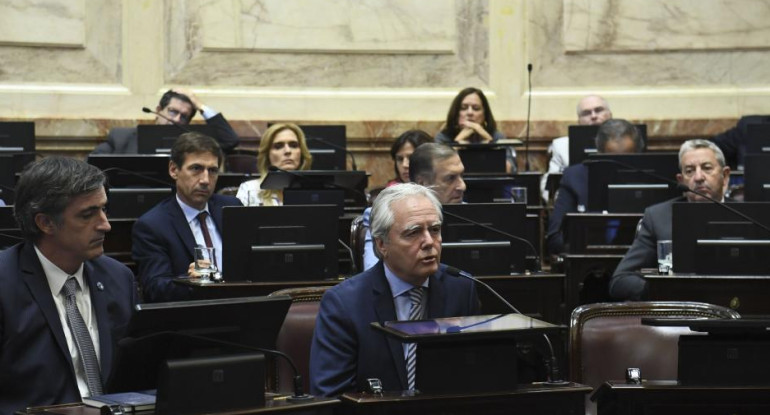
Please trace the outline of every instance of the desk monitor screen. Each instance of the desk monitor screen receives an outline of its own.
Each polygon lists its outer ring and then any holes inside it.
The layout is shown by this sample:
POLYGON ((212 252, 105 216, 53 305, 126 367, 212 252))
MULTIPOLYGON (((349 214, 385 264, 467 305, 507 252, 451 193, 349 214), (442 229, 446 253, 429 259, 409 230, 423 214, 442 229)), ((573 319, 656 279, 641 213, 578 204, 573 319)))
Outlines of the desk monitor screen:
POLYGON ((464 201, 468 203, 492 203, 511 202, 511 188, 516 187, 523 187, 527 188, 527 205, 539 205, 540 197, 539 183, 541 175, 537 173, 520 173, 518 174, 501 174, 465 175, 463 178, 466 184, 467 188, 464 195, 464 201))
POLYGON ((505 147, 492 144, 470 144, 468 145, 456 146, 457 151, 465 169, 465 173, 498 173, 502 174, 506 173, 506 151, 505 147))
POLYGON ((10 205, 14 204, 15 198, 15 187, 19 176, 27 164, 35 160, 35 153, 4 153, 0 152, 0 198, 4 201, 6 205, 10 205))
POLYGON ((0 123, 0 153, 35 152, 35 126, 34 122, 20 121, 5 121, 0 123))
POLYGON ((678 153, 644 153, 642 154, 594 154, 588 158, 588 203, 587 210, 591 212, 608 211, 612 213, 641 213, 649 205, 661 202, 679 196, 681 192, 649 174, 653 174, 674 180, 679 171, 678 162, 678 153))
POLYGON ((749 124, 746 127, 747 136, 746 145, 746 154, 770 154, 770 117, 765 117, 761 123, 749 124))
MULTIPOLYGON (((681 202, 673 205, 672 247, 674 272, 681 274, 693 273, 703 275, 770 275, 770 234, 754 224, 717 204, 708 202, 694 203, 681 202)), ((727 204, 764 225, 770 225, 770 202, 743 202, 727 204)))
MULTIPOLYGON (((362 171, 309 170, 305 171, 272 171, 267 174, 260 185, 261 188, 280 190, 284 189, 305 190, 330 190, 335 191, 344 190, 344 200, 346 206, 366 206, 365 188, 368 184, 368 177, 366 172, 362 171)), ((314 204, 319 202, 306 199, 303 204, 314 204)), ((311 192, 306 194, 314 194, 311 192)))
MULTIPOLYGON (((175 125, 150 125, 142 124, 137 126, 137 145, 139 154, 170 154, 171 148, 178 136, 186 132, 181 128, 175 125)), ((183 126, 191 131, 196 131, 214 138, 213 129, 205 124, 190 124, 183 126)))
POLYGON ((747 154, 744 158, 744 201, 770 201, 770 167, 770 152, 763 154, 747 154))
POLYGON ((163 187, 170 188, 174 187, 174 181, 169 175, 169 166, 170 156, 166 154, 90 154, 87 159, 88 163, 101 169, 108 176, 108 185, 113 188, 117 187, 124 188, 156 188, 163 187))
POLYGON ((108 197, 107 214, 110 219, 123 218, 138 218, 151 209, 163 200, 173 195, 174 191, 170 187, 160 188, 113 188, 108 189, 108 197))
POLYGON ((347 170, 346 153, 347 145, 345 125, 299 125, 305 135, 308 148, 313 157, 312 168, 316 170, 347 170))
POLYGON ((335 205, 298 205, 287 206, 224 207, 223 212, 223 273, 225 281, 248 281, 263 282, 324 280, 338 277, 338 211, 335 205))
POLYGON ((109 393, 153 389, 157 387, 158 371, 161 365, 169 359, 218 356, 229 354, 241 354, 250 352, 242 348, 218 345, 213 342, 185 337, 191 335, 253 347, 274 349, 276 339, 292 300, 285 296, 270 297, 249 297, 160 303, 138 304, 128 327, 126 336, 118 342, 113 370, 106 389, 109 393))
MULTIPOLYGON (((570 125, 568 128, 569 144, 569 165, 579 164, 590 155, 597 154, 596 145, 596 137, 599 126, 577 125, 570 125)), ((634 124, 641 135, 645 143, 647 142, 647 131, 646 124, 634 124)))
POLYGON ((526 238, 527 233, 526 220, 526 206, 522 203, 478 203, 476 204, 447 204, 443 206, 444 214, 442 229, 442 262, 478 276, 491 275, 507 275, 524 272, 526 268, 526 254, 531 251, 524 242, 509 238, 501 234, 455 217, 451 213, 483 224, 510 234, 526 238))

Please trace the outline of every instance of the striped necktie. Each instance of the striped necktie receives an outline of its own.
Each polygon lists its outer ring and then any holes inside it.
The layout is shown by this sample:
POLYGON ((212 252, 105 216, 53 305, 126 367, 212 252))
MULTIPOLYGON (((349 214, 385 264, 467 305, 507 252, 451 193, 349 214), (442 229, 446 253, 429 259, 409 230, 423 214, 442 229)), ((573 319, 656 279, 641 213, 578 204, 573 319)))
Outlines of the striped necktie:
MULTIPOLYGON (((411 305, 409 316, 409 320, 418 320, 424 318, 425 310, 424 300, 425 296, 425 289, 422 287, 415 287, 409 291, 409 294, 411 305)), ((416 353, 417 345, 414 343, 407 344, 406 362, 408 390, 415 390, 416 368, 416 353)))
POLYGON ((68 325, 73 336, 79 353, 86 377, 87 384, 90 396, 102 395, 102 383, 99 365, 92 339, 76 303, 76 292, 78 288, 78 282, 73 276, 65 282, 62 292, 66 297, 65 306, 66 314, 68 325))

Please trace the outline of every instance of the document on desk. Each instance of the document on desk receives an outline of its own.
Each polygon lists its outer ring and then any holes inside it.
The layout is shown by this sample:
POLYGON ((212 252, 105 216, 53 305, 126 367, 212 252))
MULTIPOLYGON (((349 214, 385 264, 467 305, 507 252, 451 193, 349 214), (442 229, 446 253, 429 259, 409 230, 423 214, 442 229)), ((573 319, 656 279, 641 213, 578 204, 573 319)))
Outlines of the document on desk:
POLYGON ((110 394, 101 395, 83 398, 83 403, 89 406, 100 408, 104 406, 119 406, 123 412, 135 412, 149 410, 153 410, 155 407, 156 399, 155 390, 149 390, 151 391, 130 392, 110 394))

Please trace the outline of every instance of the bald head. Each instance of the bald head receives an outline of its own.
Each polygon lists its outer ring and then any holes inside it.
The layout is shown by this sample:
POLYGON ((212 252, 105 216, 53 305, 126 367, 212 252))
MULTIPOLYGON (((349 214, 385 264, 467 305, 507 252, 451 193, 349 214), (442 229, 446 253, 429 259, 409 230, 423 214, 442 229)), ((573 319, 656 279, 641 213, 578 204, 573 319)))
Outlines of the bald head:
POLYGON ((588 95, 580 100, 577 107, 578 124, 583 125, 600 125, 605 121, 612 118, 612 113, 606 100, 598 95, 588 95))

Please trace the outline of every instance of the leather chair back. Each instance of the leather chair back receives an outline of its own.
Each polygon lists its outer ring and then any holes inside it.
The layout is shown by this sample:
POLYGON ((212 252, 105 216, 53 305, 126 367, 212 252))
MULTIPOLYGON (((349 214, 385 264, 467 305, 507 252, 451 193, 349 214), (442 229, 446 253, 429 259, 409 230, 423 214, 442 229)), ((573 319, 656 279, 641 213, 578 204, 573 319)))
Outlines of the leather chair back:
POLYGON ((257 156, 249 154, 228 154, 225 159, 226 171, 233 173, 247 173, 251 174, 258 173, 257 164, 257 156))
POLYGON ((351 221, 350 234, 350 245, 353 255, 355 270, 353 273, 359 273, 364 271, 364 248, 366 228, 363 225, 363 216, 359 215, 351 221))
MULTIPOLYGON (((316 319, 319 309, 321 299, 326 290, 331 287, 320 287, 292 288, 272 292, 269 296, 288 295, 292 298, 292 302, 276 341, 276 349, 287 354, 292 359, 303 378, 303 386, 306 394, 309 390, 309 366, 310 350, 316 319)), ((292 393, 294 373, 290 366, 284 359, 275 358, 274 374, 272 386, 277 391, 283 393, 292 393)))

